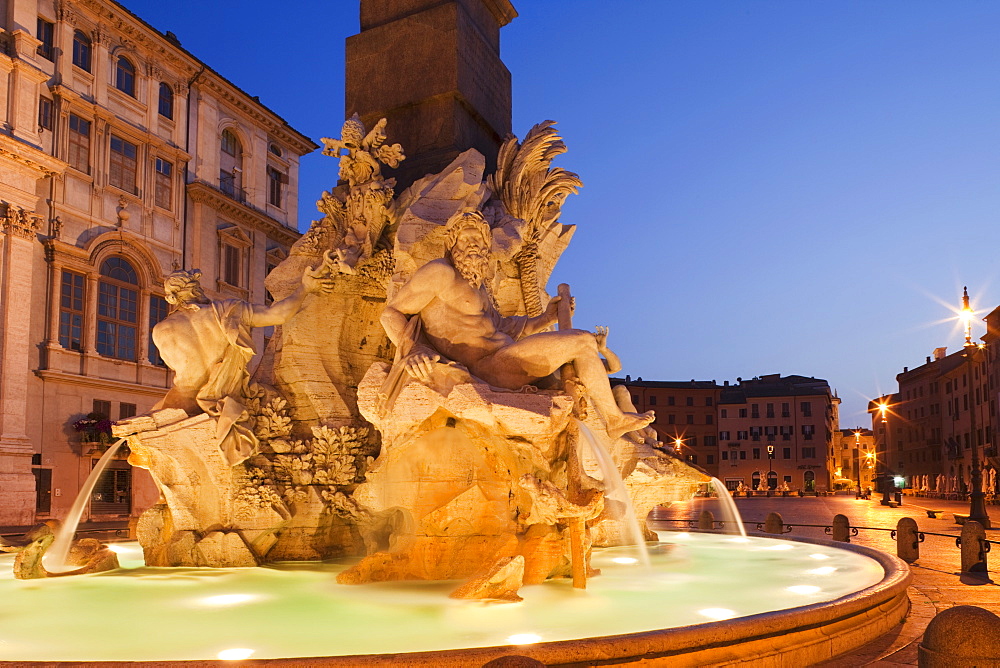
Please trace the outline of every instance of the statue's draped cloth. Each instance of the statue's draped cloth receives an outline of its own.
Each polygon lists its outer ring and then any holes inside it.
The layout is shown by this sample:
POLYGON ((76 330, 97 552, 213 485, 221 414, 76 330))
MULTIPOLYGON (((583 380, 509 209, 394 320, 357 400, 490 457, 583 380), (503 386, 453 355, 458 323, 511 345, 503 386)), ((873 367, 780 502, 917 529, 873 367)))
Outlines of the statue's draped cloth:
POLYGON ((210 416, 218 418, 216 433, 218 444, 230 465, 235 465, 249 457, 256 450, 257 440, 252 431, 239 423, 246 419, 245 399, 249 394, 249 378, 248 365, 255 353, 251 336, 252 326, 253 306, 240 300, 213 301, 210 307, 228 344, 224 352, 213 366, 208 380, 198 393, 196 399, 199 406, 210 416))

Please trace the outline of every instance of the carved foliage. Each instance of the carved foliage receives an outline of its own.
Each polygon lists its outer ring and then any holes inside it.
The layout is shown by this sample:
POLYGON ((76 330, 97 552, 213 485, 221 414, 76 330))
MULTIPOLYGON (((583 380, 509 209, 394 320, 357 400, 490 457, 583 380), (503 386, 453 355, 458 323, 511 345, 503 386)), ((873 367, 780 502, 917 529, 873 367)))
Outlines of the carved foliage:
POLYGON ((254 431, 261 444, 261 454, 248 463, 236 498, 242 507, 239 515, 247 518, 255 508, 273 507, 282 517, 291 517, 295 504, 306 502, 312 487, 325 506, 322 512, 355 517, 359 511, 357 504, 349 496, 356 484, 362 481, 379 447, 370 440, 368 428, 348 426, 331 427, 325 425, 312 428, 313 438, 305 440, 290 439, 292 427, 286 401, 280 397, 266 398, 263 388, 255 384, 251 389, 252 398, 247 403, 254 431))

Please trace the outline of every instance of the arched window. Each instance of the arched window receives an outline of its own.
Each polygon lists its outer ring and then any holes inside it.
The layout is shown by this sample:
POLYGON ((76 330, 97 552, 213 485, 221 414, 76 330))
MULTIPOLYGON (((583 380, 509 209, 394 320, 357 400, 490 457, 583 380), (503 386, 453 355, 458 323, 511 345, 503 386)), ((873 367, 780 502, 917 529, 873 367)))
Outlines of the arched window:
POLYGON ((135 98, 135 67, 126 57, 120 56, 117 60, 116 70, 115 87, 119 90, 135 98))
POLYGON ((97 335, 96 347, 99 354, 108 357, 134 361, 136 357, 136 349, 138 316, 137 309, 139 284, 137 272, 128 261, 120 257, 110 257, 101 264, 98 296, 97 335))
POLYGON ((91 72, 92 52, 92 41, 86 34, 79 30, 74 32, 73 47, 73 64, 78 67, 88 72, 91 72))
POLYGON ((161 82, 159 86, 158 105, 158 114, 172 120, 173 112, 174 101, 173 92, 170 86, 166 83, 161 82))
POLYGON ((229 196, 240 201, 244 201, 245 195, 242 186, 242 147, 238 137, 232 130, 227 128, 222 133, 220 141, 220 189, 229 196))

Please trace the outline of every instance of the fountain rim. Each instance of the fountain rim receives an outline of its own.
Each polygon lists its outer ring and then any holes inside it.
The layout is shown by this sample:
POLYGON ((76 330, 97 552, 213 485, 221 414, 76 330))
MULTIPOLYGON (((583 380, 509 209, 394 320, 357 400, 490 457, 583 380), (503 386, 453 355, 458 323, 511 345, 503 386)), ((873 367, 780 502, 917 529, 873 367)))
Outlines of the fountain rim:
MULTIPOLYGON (((851 551, 874 559, 886 572, 880 582, 833 600, 723 620, 642 632, 546 642, 522 646, 512 645, 388 654, 362 654, 322 657, 302 657, 253 660, 254 665, 301 666, 306 662, 311 666, 432 666, 444 668, 482 665, 494 659, 512 656, 528 657, 553 666, 591 661, 617 665, 632 660, 669 661, 671 666, 697 666, 737 660, 748 665, 771 665, 775 654, 781 652, 782 658, 809 663, 830 658, 871 641, 901 622, 909 610, 907 591, 912 576, 906 563, 891 554, 867 547, 815 538, 784 536, 778 539, 772 534, 751 531, 748 536, 814 544, 851 551)), ((204 665, 205 661, 157 661, 160 666, 181 666, 204 665)), ((87 662, 93 666, 113 666, 136 665, 118 661, 87 662)), ((20 665, 47 665, 52 662, 29 662, 20 665)))

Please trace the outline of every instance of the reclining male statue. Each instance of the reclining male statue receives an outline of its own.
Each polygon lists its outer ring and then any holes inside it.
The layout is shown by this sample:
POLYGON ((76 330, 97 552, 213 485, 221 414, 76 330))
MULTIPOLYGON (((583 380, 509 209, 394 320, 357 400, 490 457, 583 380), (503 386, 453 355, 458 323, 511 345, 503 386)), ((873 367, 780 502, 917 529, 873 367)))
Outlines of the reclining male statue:
POLYGON ((553 298, 542 315, 535 317, 503 317, 497 311, 484 285, 493 235, 481 213, 474 211, 458 213, 450 219, 447 226, 449 258, 433 260, 419 268, 391 299, 380 319, 388 336, 402 353, 399 360, 408 375, 429 383, 436 362, 443 357, 464 365, 472 375, 496 387, 514 390, 533 384, 551 375, 564 364, 571 363, 604 420, 611 439, 644 427, 653 420, 653 412, 641 414, 622 411, 615 401, 595 337, 591 332, 580 330, 543 331, 556 321, 558 297, 553 298))

